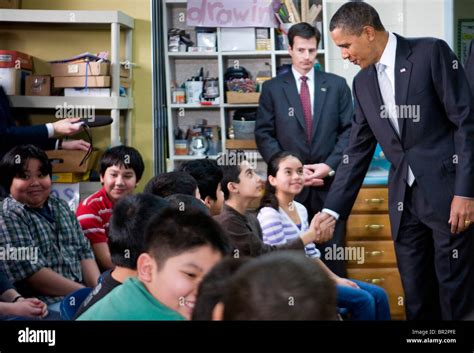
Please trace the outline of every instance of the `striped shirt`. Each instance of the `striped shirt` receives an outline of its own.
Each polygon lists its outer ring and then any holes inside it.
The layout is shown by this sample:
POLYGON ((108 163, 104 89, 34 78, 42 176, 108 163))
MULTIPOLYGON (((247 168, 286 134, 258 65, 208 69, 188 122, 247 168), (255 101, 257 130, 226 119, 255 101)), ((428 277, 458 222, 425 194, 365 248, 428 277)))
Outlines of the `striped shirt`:
MULTIPOLYGON (((308 231, 309 227, 307 210, 303 205, 295 201, 293 201, 300 219, 301 225, 296 225, 281 207, 278 211, 271 207, 265 207, 260 210, 257 217, 260 223, 262 230, 264 243, 272 245, 280 245, 299 237, 300 235, 308 231)), ((320 258, 320 252, 316 247, 314 243, 310 243, 305 246, 306 255, 311 258, 320 258)))
POLYGON ((113 206, 104 188, 102 188, 98 191, 81 202, 76 212, 77 218, 83 230, 85 236, 90 240, 91 244, 103 243, 107 243, 108 239, 109 223, 112 213, 113 206))
MULTIPOLYGON (((0 230, 0 247, 4 248, 8 245, 12 248, 20 249, 29 248, 36 249, 34 258, 20 258, 16 260, 4 261, 5 272, 12 283, 20 281, 31 276, 44 268, 48 268, 66 278, 79 283, 83 281, 81 260, 94 258, 90 245, 83 236, 81 229, 75 216, 65 201, 51 196, 47 199, 47 204, 54 218, 54 222, 49 222, 42 215, 9 196, 3 202, 0 224, 4 222, 0 230)), ((55 297, 38 295, 38 298, 49 304, 59 301, 62 297, 55 297)), ((25 285, 25 290, 31 289, 25 285)))

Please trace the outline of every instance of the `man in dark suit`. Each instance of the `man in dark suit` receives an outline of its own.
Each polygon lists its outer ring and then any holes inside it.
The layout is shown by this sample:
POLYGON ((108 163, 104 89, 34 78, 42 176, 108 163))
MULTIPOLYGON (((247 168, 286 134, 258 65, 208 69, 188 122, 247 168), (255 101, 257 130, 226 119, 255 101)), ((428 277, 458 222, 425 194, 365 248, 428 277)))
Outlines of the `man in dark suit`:
POLYGON ((474 97, 474 40, 471 40, 466 61, 465 64, 465 68, 468 80, 470 84, 471 89, 471 93, 472 93, 474 97))
MULTIPOLYGON (((306 205, 310 219, 321 210, 335 171, 341 161, 343 151, 347 144, 350 131, 351 119, 353 112, 353 105, 349 88, 344 79, 336 75, 322 72, 314 69, 320 35, 319 31, 307 23, 299 23, 291 27, 288 34, 289 44, 289 53, 292 59, 292 68, 289 72, 274 78, 263 85, 259 106, 255 132, 258 149, 266 162, 277 152, 284 150, 294 152, 301 156, 304 164, 305 187, 296 200, 306 205)), ((342 277, 346 277, 345 261, 325 258, 325 248, 335 245, 339 247, 344 246, 345 223, 338 221, 332 240, 318 244, 322 254, 322 259, 333 272, 342 277)))
MULTIPOLYGON (((464 70, 454 54, 444 41, 433 38, 408 39, 386 31, 375 9, 364 2, 349 2, 340 7, 331 20, 330 29, 333 42, 342 49, 342 57, 361 67, 353 83, 355 114, 348 146, 344 153, 346 163, 341 163, 323 208, 335 212, 343 219, 349 214, 370 163, 378 140, 391 166, 389 177, 389 208, 391 227, 399 269, 405 293, 405 308, 408 319, 462 319, 472 312, 474 300, 473 291, 474 232, 470 225, 474 218, 474 105, 464 70)), ((328 214, 319 219, 332 217, 328 214)))

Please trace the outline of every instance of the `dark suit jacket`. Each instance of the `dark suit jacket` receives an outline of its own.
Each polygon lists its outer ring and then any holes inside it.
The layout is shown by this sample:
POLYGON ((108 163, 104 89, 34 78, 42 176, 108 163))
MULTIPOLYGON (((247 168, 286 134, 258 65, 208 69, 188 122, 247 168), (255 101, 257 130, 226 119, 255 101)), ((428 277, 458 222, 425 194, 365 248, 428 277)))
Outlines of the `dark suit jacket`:
POLYGON ((8 97, 2 87, 0 85, 0 158, 9 150, 15 146, 25 144, 33 144, 44 149, 54 149, 55 147, 56 139, 48 139, 48 132, 45 125, 39 125, 23 127, 17 127, 10 109, 8 97))
POLYGON ((474 40, 471 40, 468 52, 468 56, 466 61, 465 64, 465 68, 468 80, 470 84, 471 90, 472 95, 474 96, 474 40))
MULTIPOLYGON (((342 153, 348 142, 353 111, 353 104, 349 87, 344 79, 333 74, 315 71, 315 91, 312 142, 309 146, 306 137, 306 126, 303 111, 294 76, 291 69, 289 72, 264 83, 259 103, 258 115, 256 123, 255 134, 258 149, 267 163, 273 154, 283 150, 297 153, 303 160, 304 164, 325 163, 336 171, 342 157, 342 153)), ((304 193, 308 193, 308 188, 304 188, 300 199, 305 200, 304 193)))
POLYGON ((377 74, 374 65, 360 71, 353 81, 353 92, 355 103, 355 114, 348 146, 344 153, 348 156, 348 163, 340 165, 324 206, 339 213, 342 218, 347 218, 349 214, 372 158, 378 140, 387 158, 392 164, 389 176, 389 209, 393 236, 396 240, 402 214, 408 166, 409 164, 428 202, 436 212, 435 217, 444 222, 448 222, 453 195, 474 197, 474 108, 465 74, 461 65, 452 65, 458 59, 445 42, 434 38, 407 39, 397 35, 397 44, 395 70, 395 98, 397 106, 410 105, 420 108, 419 121, 414 113, 411 119, 400 119, 401 140, 387 118, 383 119, 380 113, 383 102, 378 85, 377 74))

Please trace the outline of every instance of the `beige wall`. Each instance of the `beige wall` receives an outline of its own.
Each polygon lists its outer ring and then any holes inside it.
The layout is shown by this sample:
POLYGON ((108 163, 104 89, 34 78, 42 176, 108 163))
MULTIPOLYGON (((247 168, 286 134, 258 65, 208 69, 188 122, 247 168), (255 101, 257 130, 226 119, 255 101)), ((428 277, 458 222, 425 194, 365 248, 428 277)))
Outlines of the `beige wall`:
MULTIPOLYGON (((131 145, 140 151, 145 161, 146 169, 139 190, 153 174, 152 95, 151 29, 150 1, 148 0, 46 0, 22 0, 22 9, 71 10, 120 10, 135 19, 135 26, 133 38, 133 60, 139 67, 134 69, 133 91, 134 97, 134 108, 132 120, 132 141, 131 145)), ((0 29, 0 42, 3 49, 19 50, 45 61, 63 58, 87 51, 94 53, 104 50, 110 50, 110 38, 109 31, 89 29, 73 30, 66 26, 35 26, 34 32, 28 25, 24 25, 19 28, 11 29, 0 29)), ((110 143, 110 131, 108 127, 94 129, 94 144, 104 150, 110 143)), ((35 59, 36 72, 43 73, 48 70, 47 65, 35 59)), ((33 123, 37 123, 43 118, 35 116, 33 123)), ((121 60, 125 57, 121 53, 121 60)), ((51 115, 47 118, 51 120, 51 115)))

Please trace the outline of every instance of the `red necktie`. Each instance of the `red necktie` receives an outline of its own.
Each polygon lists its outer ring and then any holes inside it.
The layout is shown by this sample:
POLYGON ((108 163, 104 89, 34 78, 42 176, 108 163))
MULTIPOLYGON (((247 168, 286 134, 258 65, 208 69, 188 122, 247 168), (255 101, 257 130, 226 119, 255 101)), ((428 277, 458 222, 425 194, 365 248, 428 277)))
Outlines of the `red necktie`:
POLYGON ((308 77, 304 76, 301 76, 300 99, 302 104, 305 122, 306 124, 307 140, 309 144, 311 142, 312 132, 312 122, 311 101, 309 89, 307 82, 308 77))

